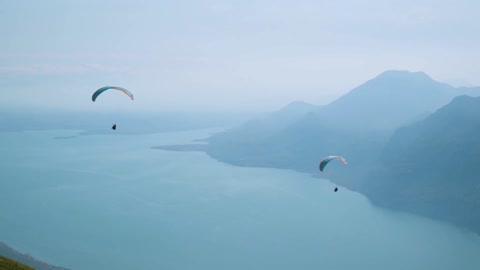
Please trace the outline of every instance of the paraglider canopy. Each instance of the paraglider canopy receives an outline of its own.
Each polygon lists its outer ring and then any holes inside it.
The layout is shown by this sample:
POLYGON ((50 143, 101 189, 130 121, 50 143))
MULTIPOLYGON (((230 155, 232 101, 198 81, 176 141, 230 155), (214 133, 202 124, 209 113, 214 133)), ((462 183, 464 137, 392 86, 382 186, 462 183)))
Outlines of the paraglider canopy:
POLYGON ((105 86, 95 91, 92 96, 92 101, 95 102, 99 95, 108 90, 112 89, 117 90, 122 92, 126 95, 132 100, 134 100, 134 97, 132 93, 128 90, 122 87, 112 86, 105 86))
POLYGON ((335 159, 341 162, 346 165, 348 164, 344 158, 339 156, 328 156, 321 160, 321 161, 319 165, 319 169, 320 171, 324 171, 325 166, 331 161, 335 159))

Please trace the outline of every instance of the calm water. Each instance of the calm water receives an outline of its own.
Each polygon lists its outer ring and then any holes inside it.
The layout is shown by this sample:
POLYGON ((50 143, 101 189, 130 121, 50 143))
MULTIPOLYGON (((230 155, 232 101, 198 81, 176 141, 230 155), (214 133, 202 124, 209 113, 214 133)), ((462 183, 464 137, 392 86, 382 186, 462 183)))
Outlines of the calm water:
POLYGON ((209 131, 139 135, 110 135, 67 137, 76 135, 75 131, 56 130, 44 132, 0 133, 0 240, 41 260, 75 270, 136 269, 263 269, 402 269, 480 269, 480 237, 445 224, 416 216, 376 208, 362 195, 341 188, 336 194, 332 190, 334 186, 327 180, 315 179, 307 175, 284 170, 233 167, 213 160, 203 153, 171 152, 150 149, 151 146, 182 143, 207 136, 209 131))

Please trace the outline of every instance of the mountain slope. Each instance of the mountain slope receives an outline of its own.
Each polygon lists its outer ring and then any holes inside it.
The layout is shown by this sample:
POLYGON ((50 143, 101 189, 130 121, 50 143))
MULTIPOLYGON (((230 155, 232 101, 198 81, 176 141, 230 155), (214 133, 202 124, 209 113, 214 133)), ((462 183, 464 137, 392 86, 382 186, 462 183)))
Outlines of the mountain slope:
MULTIPOLYGON (((464 166, 459 170, 435 170, 437 163, 446 168, 458 166, 456 156, 460 155, 469 156, 463 162, 477 168, 480 164, 475 163, 475 144, 477 128, 469 117, 480 115, 476 110, 472 97, 458 96, 465 92, 480 94, 480 88, 455 88, 432 80, 423 73, 415 73, 400 71, 389 71, 358 87, 339 99, 312 112, 307 113, 295 121, 275 132, 257 137, 254 129, 249 130, 248 140, 232 131, 217 135, 214 139, 209 141, 206 152, 215 159, 235 165, 257 167, 269 167, 295 170, 320 175, 347 188, 361 192, 377 204, 409 211, 454 222, 472 228, 480 224, 480 220, 457 215, 445 216, 445 211, 452 213, 459 209, 450 205, 452 201, 466 209, 477 205, 475 201, 465 202, 462 196, 477 192, 471 185, 473 178, 480 175, 464 166), (318 170, 318 162, 326 155, 342 155, 349 161, 348 167, 333 162, 327 171, 320 174, 318 170), (461 187, 462 192, 454 194, 450 191, 456 186, 445 180, 433 184, 432 179, 442 179, 447 176, 464 178, 467 184, 461 187), (423 200, 429 190, 436 193, 438 200, 423 200), (418 128, 426 133, 408 132, 418 128), (399 172, 410 172, 412 175, 394 174, 399 172), (449 202, 438 208, 436 204, 441 205, 441 200, 449 202), (396 195, 397 188, 403 193, 408 195, 396 195), (453 151, 446 159, 443 153, 453 151), (433 185, 437 185, 437 189, 427 189, 433 185), (413 169, 412 164, 419 166, 417 170, 413 169), (405 177, 412 180, 406 182, 405 177), (446 119, 452 123, 445 123, 446 119)), ((473 196, 467 195, 468 200, 474 200, 473 196)))
MULTIPOLYGON (((37 270, 69 270, 66 268, 54 266, 38 260, 34 258, 28 254, 23 254, 6 245, 6 244, 0 241, 0 256, 2 256, 9 259, 14 260, 30 267, 37 270)), ((20 269, 31 269, 29 268, 17 268, 20 269)), ((0 265, 0 269, 2 269, 1 267, 0 265)), ((5 268, 8 269, 10 268, 5 268)))
MULTIPOLYGON (((433 80, 422 72, 387 71, 356 88, 328 105, 317 108, 310 106, 303 110, 295 110, 295 114, 286 109, 272 114, 263 120, 255 122, 218 134, 209 139, 208 154, 216 159, 244 166, 260 166, 293 169, 311 173, 316 172, 316 163, 324 156, 332 154, 345 155, 351 162, 348 170, 341 170, 339 179, 345 179, 350 172, 355 172, 351 176, 358 177, 361 169, 380 153, 381 149, 395 128, 425 117, 429 111, 433 111, 443 105, 460 92, 480 90, 472 88, 455 88, 433 80)), ((356 186, 359 181, 349 181, 356 186)), ((329 173, 323 174, 328 177, 329 173)))
POLYGON ((418 72, 398 71, 393 70, 386 71, 376 77, 357 87, 348 93, 320 109, 318 113, 324 123, 334 127, 350 129, 393 129, 397 128, 434 111, 447 103, 455 96, 466 94, 480 94, 480 88, 456 88, 446 84, 438 82, 432 79, 426 74, 422 72, 418 72))
POLYGON ((423 121, 398 130, 387 144, 378 162, 383 166, 371 173, 362 190, 370 198, 379 204, 453 222, 480 232, 480 178, 480 97, 459 96, 423 121))
POLYGON ((277 132, 279 132, 301 118, 308 113, 318 110, 319 106, 314 105, 301 101, 295 101, 277 111, 267 114, 266 116, 253 119, 241 125, 221 133, 215 135, 208 139, 211 141, 215 141, 219 143, 223 141, 224 137, 228 139, 228 141, 232 141, 248 143, 254 141, 259 141, 269 137, 277 132))
POLYGON ((13 260, 0 256, 0 270, 35 270, 32 268, 27 266, 13 260))

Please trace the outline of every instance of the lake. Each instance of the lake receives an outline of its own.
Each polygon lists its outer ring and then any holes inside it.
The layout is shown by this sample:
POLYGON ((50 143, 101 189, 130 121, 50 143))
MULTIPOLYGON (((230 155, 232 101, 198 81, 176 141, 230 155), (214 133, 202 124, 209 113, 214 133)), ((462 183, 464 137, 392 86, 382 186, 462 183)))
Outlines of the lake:
POLYGON ((152 146, 187 143, 206 137, 215 130, 205 130, 135 135, 121 135, 116 133, 101 135, 75 136, 81 131, 71 130, 0 132, 0 240, 20 251, 51 264, 78 270, 135 269, 263 269, 330 269, 382 269, 465 269, 480 269, 480 236, 441 222, 417 216, 375 207, 363 195, 341 188, 335 193, 331 182, 293 171, 275 169, 234 167, 217 161, 200 152, 173 152, 151 149, 152 146))

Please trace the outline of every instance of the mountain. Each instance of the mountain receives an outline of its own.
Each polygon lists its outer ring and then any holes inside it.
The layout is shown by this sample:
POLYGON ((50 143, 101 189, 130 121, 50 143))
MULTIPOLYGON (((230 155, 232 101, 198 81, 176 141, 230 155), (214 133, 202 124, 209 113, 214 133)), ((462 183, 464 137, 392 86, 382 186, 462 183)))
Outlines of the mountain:
POLYGON ((385 147, 377 162, 381 167, 371 172, 361 190, 377 204, 445 220, 471 229, 480 233, 480 173, 480 97, 459 96, 427 118, 422 121, 397 130, 385 147))
POLYGON ((28 254, 23 254, 6 245, 6 244, 0 241, 0 269, 26 269, 47 270, 69 270, 66 268, 54 266, 38 260, 34 258, 28 254), (14 260, 30 267, 19 266, 16 268, 2 268, 2 263, 10 265, 17 265, 13 262, 10 260, 14 260), (2 262, 2 257, 10 259, 2 262))
POLYGON ((0 270, 34 270, 34 269, 23 264, 17 262, 13 260, 0 256, 0 270))
POLYGON ((336 128, 354 129, 384 129, 391 130, 403 125, 410 123, 413 119, 417 119, 436 110, 450 101, 453 97, 464 94, 475 95, 480 95, 480 88, 465 88, 467 87, 456 88, 444 83, 437 82, 423 72, 415 72, 390 70, 385 72, 357 87, 348 93, 327 105, 321 108, 318 112, 319 117, 323 123, 336 128))
MULTIPOLYGON (((355 171, 355 177, 359 175, 359 170, 368 164, 379 155, 383 146, 396 128, 423 119, 432 112, 447 103, 454 97, 463 92, 480 92, 480 88, 455 88, 443 83, 436 82, 423 72, 393 71, 386 71, 356 88, 329 104, 321 107, 317 107, 300 103, 293 103, 261 120, 251 122, 247 124, 216 135, 209 139, 210 143, 207 152, 211 157, 237 165, 287 168, 312 173, 317 172, 317 162, 324 156, 333 154, 346 156, 351 162, 348 170, 343 169, 337 172, 338 179, 345 179, 351 171, 355 171)), ((350 181, 351 185, 357 185, 358 182, 350 181)), ((328 177, 330 172, 323 174, 328 177)))
POLYGON ((301 101, 294 101, 277 111, 268 114, 262 117, 258 117, 247 122, 242 125, 233 128, 222 133, 217 134, 208 139, 210 141, 214 141, 221 142, 223 138, 227 138, 231 142, 233 137, 235 141, 240 141, 244 142, 259 141, 269 137, 271 135, 282 130, 301 118, 308 113, 318 110, 321 107, 301 101))
MULTIPOLYGON (((387 71, 361 85, 333 102, 302 115, 289 118, 276 128, 268 128, 270 117, 252 128, 246 125, 213 136, 209 141, 206 151, 212 158, 238 166, 265 167, 296 170, 327 178, 345 187, 362 193, 379 205, 401 209, 446 220, 445 211, 457 211, 457 216, 451 214, 448 219, 455 223, 472 228, 473 224, 480 224, 477 219, 465 219, 456 208, 451 206, 452 202, 470 211, 476 202, 463 202, 461 198, 468 190, 472 190, 471 180, 454 195, 450 192, 457 186, 446 180, 440 183, 432 183, 433 179, 445 177, 460 177, 464 179, 472 179, 480 174, 472 170, 453 170, 451 168, 458 165, 454 153, 445 160, 444 152, 452 151, 471 160, 464 163, 474 167, 474 153, 475 137, 470 137, 477 129, 469 126, 475 122, 470 118, 480 114, 475 111, 474 98, 463 94, 480 95, 480 88, 456 88, 433 80, 423 72, 387 71), (321 173, 317 170, 319 161, 326 155, 342 155, 349 162, 348 166, 333 161, 326 171, 321 173), (421 201, 430 185, 438 185, 438 189, 429 189, 433 192, 438 192, 437 199, 421 201), (417 171, 413 171, 408 180, 404 180, 402 174, 394 174, 411 168, 406 165, 411 163, 419 166, 417 171), (396 188, 413 182, 398 193, 411 192, 410 203, 405 203, 406 197, 399 195, 395 197, 396 188), (449 172, 436 169, 437 164, 441 164, 449 172), (419 208, 415 209, 417 201, 413 196, 419 196, 419 208), (454 151, 443 144, 459 148, 454 151), (398 163, 405 158, 408 163, 398 163), (446 119, 450 119, 451 124, 446 124, 446 119), (464 153, 469 144, 471 149, 464 153), (445 204, 438 203, 443 199, 445 204), (459 117, 463 120, 457 123, 459 117)), ((282 122, 282 117, 276 117, 270 116, 277 124, 282 122)), ((472 201, 473 196, 467 196, 472 201)))

